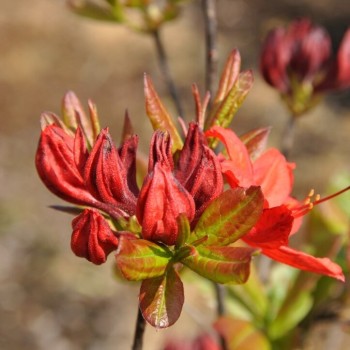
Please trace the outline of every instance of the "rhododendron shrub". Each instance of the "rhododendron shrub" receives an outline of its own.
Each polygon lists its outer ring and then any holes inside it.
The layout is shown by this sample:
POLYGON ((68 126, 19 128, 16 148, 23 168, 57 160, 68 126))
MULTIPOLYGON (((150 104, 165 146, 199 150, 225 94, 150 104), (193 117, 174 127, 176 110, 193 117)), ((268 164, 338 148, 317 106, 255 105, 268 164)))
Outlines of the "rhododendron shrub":
POLYGON ((249 279, 252 258, 258 254, 263 254, 279 262, 304 270, 344 280, 342 269, 327 258, 317 258, 289 246, 289 237, 299 229, 302 217, 322 200, 299 202, 291 196, 295 164, 288 162, 276 148, 266 148, 269 129, 257 129, 238 137, 228 126, 252 86, 253 79, 251 71, 240 72, 240 54, 235 49, 227 60, 213 104, 208 111, 209 94, 202 101, 197 86, 192 86, 196 109, 196 119, 187 124, 181 119, 181 130, 179 130, 157 94, 150 78, 144 75, 146 111, 154 129, 150 142, 147 170, 139 169, 138 136, 131 131, 129 116, 125 120, 126 125, 120 146, 116 146, 107 128, 100 129, 96 106, 89 101, 89 116, 85 113, 74 93, 68 92, 63 99, 62 118, 52 113, 43 113, 41 120, 42 130, 35 161, 39 176, 52 193, 77 206, 73 208, 61 207, 60 209, 77 215, 72 222, 71 248, 75 254, 97 265, 104 263, 113 252, 117 267, 127 281, 140 281, 139 307, 146 321, 156 328, 164 328, 174 324, 180 315, 184 301, 184 290, 181 276, 183 269, 188 268, 210 281, 222 284, 243 284, 249 279), (215 148, 221 140, 225 148, 220 153, 215 148), (141 173, 144 177, 138 182, 141 173))

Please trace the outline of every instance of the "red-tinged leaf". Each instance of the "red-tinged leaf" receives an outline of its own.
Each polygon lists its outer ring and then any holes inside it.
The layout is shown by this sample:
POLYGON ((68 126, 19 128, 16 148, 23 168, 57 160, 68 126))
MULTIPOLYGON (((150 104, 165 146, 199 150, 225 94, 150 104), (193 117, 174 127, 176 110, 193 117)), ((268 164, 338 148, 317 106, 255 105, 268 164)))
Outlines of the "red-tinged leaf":
POLYGON ((171 117, 170 116, 162 103, 154 87, 150 77, 145 74, 144 79, 144 90, 145 96, 146 112, 152 124, 154 130, 168 131, 171 137, 172 141, 172 149, 174 153, 177 150, 182 148, 183 144, 182 140, 171 117))
POLYGON ((228 317, 221 317, 214 323, 214 327, 217 331, 226 341, 227 346, 228 350, 243 350, 252 349, 267 350, 271 349, 269 342, 265 335, 254 327, 250 322, 242 320, 232 318, 228 317))
POLYGON ((62 116, 64 124, 70 128, 74 130, 77 128, 77 117, 78 115, 81 120, 87 121, 86 115, 84 111, 80 101, 73 91, 68 91, 64 96, 62 102, 62 116))
POLYGON ((185 258, 181 260, 182 263, 197 273, 204 277, 217 283, 226 284, 226 283, 235 284, 245 283, 249 277, 251 257, 256 251, 255 249, 243 247, 205 247, 201 246, 197 248, 191 246, 191 254, 185 258))
POLYGON ((262 213, 264 200, 260 187, 251 186, 249 189, 240 188, 230 189, 224 192, 212 202, 202 215, 195 228, 194 233, 197 239, 203 236, 207 235, 208 239, 202 244, 206 246, 214 245, 217 246, 225 246, 236 241, 250 231, 258 221, 262 213))
POLYGON ((277 248, 283 245, 288 245, 289 236, 292 229, 294 219, 290 210, 285 206, 278 206, 280 207, 269 208, 264 210, 258 222, 250 232, 243 237, 243 240, 248 244, 254 247, 263 248, 277 248))
POLYGON ((266 147, 268 138, 271 128, 267 127, 268 128, 258 128, 246 133, 240 137, 241 141, 244 143, 251 158, 251 159, 255 159, 259 157, 265 149, 266 147))
POLYGON ((140 308, 143 316, 148 323, 154 327, 159 328, 166 328, 174 324, 179 319, 184 301, 184 294, 183 285, 177 272, 173 268, 169 268, 163 276, 145 280, 142 282, 139 299, 140 303, 140 308))
POLYGON ((282 246, 277 249, 263 249, 262 253, 272 259, 296 268, 302 270, 320 274, 335 278, 343 282, 346 281, 341 267, 327 258, 317 258, 313 256, 307 254, 300 251, 295 250, 287 246, 282 246))
POLYGON ((294 180, 292 170, 294 168, 294 164, 288 163, 283 155, 276 148, 271 148, 256 160, 253 165, 254 173, 254 184, 261 186, 263 192, 266 200, 268 201, 270 207, 278 206, 285 203, 291 192, 294 180))
POLYGON ((204 128, 204 124, 206 112, 210 99, 210 94, 207 90, 202 104, 201 99, 198 87, 195 83, 192 86, 192 91, 194 98, 196 109, 196 121, 201 129, 203 130, 204 128))
POLYGON ((225 67, 221 76, 219 84, 219 88, 214 101, 214 105, 221 103, 225 97, 232 88, 236 81, 240 71, 241 65, 241 57, 239 51, 236 49, 234 49, 229 56, 225 64, 225 67))
POLYGON ((215 126, 208 131, 204 134, 208 137, 214 137, 219 138, 224 145, 227 151, 230 160, 222 162, 222 171, 233 181, 230 181, 231 186, 237 186, 248 187, 253 184, 253 169, 250 157, 247 149, 243 142, 239 138, 232 130, 228 129, 219 126, 215 126))
POLYGON ((46 127, 50 125, 54 125, 59 127, 65 131, 68 134, 72 136, 74 135, 74 133, 66 127, 62 120, 55 114, 51 112, 45 112, 41 114, 40 119, 41 130, 44 131, 46 127))
POLYGON ((92 130, 92 140, 91 145, 93 145, 101 130, 98 114, 96 105, 90 100, 88 100, 88 105, 90 117, 91 124, 92 130))
POLYGON ((135 134, 134 129, 129 116, 128 110, 125 111, 123 128, 122 132, 121 139, 123 142, 135 134))
POLYGON ((169 262, 171 260, 172 256, 171 252, 167 249, 149 241, 140 239, 130 240, 121 236, 118 250, 116 257, 117 264, 124 277, 129 280, 137 281, 162 276, 165 272, 169 262))
POLYGON ((216 109, 214 109, 214 115, 210 117, 205 129, 208 129, 214 125, 218 125, 224 127, 228 127, 232 120, 234 116, 242 104, 252 86, 253 82, 253 75, 251 71, 246 71, 239 74, 237 80, 224 99, 216 109))

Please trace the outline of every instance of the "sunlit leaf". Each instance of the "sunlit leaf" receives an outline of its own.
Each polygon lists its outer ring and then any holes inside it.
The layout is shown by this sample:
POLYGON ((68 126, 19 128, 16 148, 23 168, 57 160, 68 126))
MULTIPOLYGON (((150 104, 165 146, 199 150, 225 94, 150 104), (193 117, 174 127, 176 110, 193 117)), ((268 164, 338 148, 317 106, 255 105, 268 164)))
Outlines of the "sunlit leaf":
POLYGON ((122 237, 120 240, 116 259, 118 267, 126 279, 135 281, 144 280, 150 278, 161 276, 163 275, 172 256, 171 252, 167 249, 149 241, 140 239, 132 240, 126 239, 122 237))
POLYGON ((212 245, 219 246, 224 246, 234 242, 240 238, 250 230, 258 221, 262 213, 264 198, 259 186, 252 186, 246 190, 239 187, 234 189, 230 189, 224 192, 212 202, 202 215, 195 228, 194 233, 197 239, 203 236, 207 235, 208 239, 202 244, 206 246, 212 245))
POLYGON ((154 327, 159 328, 167 328, 176 322, 180 315, 184 301, 184 294, 183 285, 177 272, 171 266, 163 276, 145 280, 142 282, 139 299, 140 301, 140 308, 143 316, 148 323, 154 327))
POLYGON ((255 249, 242 247, 205 247, 201 246, 196 248, 192 246, 191 254, 181 261, 185 265, 202 276, 215 282, 224 284, 229 283, 235 283, 237 284, 246 282, 249 276, 251 257, 256 251, 255 249))
POLYGON ((220 79, 219 86, 217 93, 214 100, 214 105, 217 105, 221 103, 227 95, 230 90, 231 90, 237 79, 240 71, 241 65, 241 57, 239 51, 236 49, 234 49, 229 56, 225 64, 225 66, 220 79))
POLYGON ((253 160, 260 156, 265 149, 266 147, 268 138, 271 128, 267 127, 269 128, 258 128, 246 133, 240 137, 241 140, 245 145, 247 149, 250 156, 253 160))
POLYGON ((214 327, 217 331, 226 341, 227 349, 230 350, 248 350, 252 349, 267 350, 271 349, 271 347, 268 340, 264 334, 255 328, 252 324, 247 321, 232 318, 228 317, 222 317, 214 323, 214 327))
POLYGON ((224 127, 228 127, 232 120, 235 115, 245 99, 253 84, 253 75, 251 71, 246 71, 239 74, 237 80, 224 99, 216 109, 214 109, 214 115, 210 117, 208 122, 206 125, 206 130, 215 125, 218 125, 224 127))
POLYGON ((182 148, 183 144, 182 140, 178 132, 174 123, 161 101, 157 93, 154 88, 153 84, 150 77, 145 74, 144 79, 144 90, 145 96, 146 112, 150 120, 154 130, 159 130, 168 131, 171 137, 172 141, 172 147, 174 153, 177 150, 182 148))

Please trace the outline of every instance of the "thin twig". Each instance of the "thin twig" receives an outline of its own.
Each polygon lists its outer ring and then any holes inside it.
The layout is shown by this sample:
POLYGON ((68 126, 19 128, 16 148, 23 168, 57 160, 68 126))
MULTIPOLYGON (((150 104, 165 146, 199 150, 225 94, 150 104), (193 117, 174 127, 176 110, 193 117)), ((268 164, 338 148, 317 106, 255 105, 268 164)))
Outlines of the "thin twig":
MULTIPOLYGON (((219 318, 225 315, 225 304, 224 302, 226 291, 224 286, 220 284, 216 283, 214 283, 214 287, 216 296, 217 305, 216 309, 217 313, 217 317, 219 318)), ((225 339, 220 335, 219 337, 221 348, 223 350, 227 350, 227 347, 225 339)))
POLYGON ((292 115, 291 115, 288 122, 285 127, 285 129, 282 136, 281 149, 282 154, 288 159, 290 155, 290 153, 293 147, 294 141, 295 126, 296 122, 296 117, 292 115))
POLYGON ((182 108, 174 81, 171 75, 165 50, 163 43, 160 37, 159 29, 153 30, 153 35, 156 47, 160 68, 168 89, 170 95, 175 105, 178 115, 179 116, 184 117, 182 108))
POLYGON ((134 339, 132 347, 132 350, 142 350, 143 344, 143 337, 145 329, 146 324, 141 312, 141 311, 138 307, 138 312, 137 317, 135 331, 134 335, 134 339))
POLYGON ((205 83, 206 91, 210 92, 211 96, 213 96, 213 90, 216 83, 217 75, 217 64, 218 60, 217 41, 217 27, 216 4, 216 0, 202 0, 202 7, 204 19, 205 32, 206 50, 206 72, 205 83))

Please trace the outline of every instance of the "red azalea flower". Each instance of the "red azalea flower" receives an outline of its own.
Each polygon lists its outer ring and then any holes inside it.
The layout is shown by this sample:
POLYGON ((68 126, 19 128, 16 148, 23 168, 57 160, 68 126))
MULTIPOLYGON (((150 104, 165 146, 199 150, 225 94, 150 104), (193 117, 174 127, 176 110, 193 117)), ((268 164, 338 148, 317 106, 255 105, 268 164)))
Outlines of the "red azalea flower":
POLYGON ((290 197, 293 181, 292 169, 294 165, 287 162, 284 156, 276 149, 270 149, 258 156, 255 161, 251 161, 249 152, 245 144, 235 135, 233 131, 216 126, 205 133, 207 137, 218 137, 225 145, 228 155, 228 159, 222 159, 222 169, 231 187, 241 186, 246 187, 253 185, 260 185, 266 200, 265 208, 261 217, 256 226, 242 238, 246 243, 255 248, 259 248, 263 254, 275 260, 300 269, 333 277, 343 281, 344 276, 340 267, 326 258, 317 258, 293 249, 288 246, 288 242, 290 235, 297 231, 301 223, 301 217, 307 213, 312 207, 308 200, 306 204, 300 203, 290 197))
POLYGON ((217 137, 222 141, 226 148, 228 155, 228 159, 223 158, 221 162, 222 171, 231 187, 238 187, 261 186, 268 207, 273 207, 283 204, 289 199, 293 184, 294 177, 292 171, 295 167, 294 163, 289 163, 281 153, 276 148, 270 148, 262 154, 255 152, 256 159, 252 161, 250 155, 246 146, 232 130, 216 126, 206 132, 206 137, 217 137))
POLYGON ((329 36, 325 29, 312 23, 309 19, 303 19, 292 22, 287 28, 280 27, 271 31, 267 37, 263 46, 260 65, 262 74, 267 82, 279 90, 283 93, 291 93, 295 82, 299 84, 310 84, 317 92, 334 89, 343 89, 350 86, 350 61, 349 57, 350 47, 350 28, 345 34, 335 59, 331 57, 331 41, 329 36))

